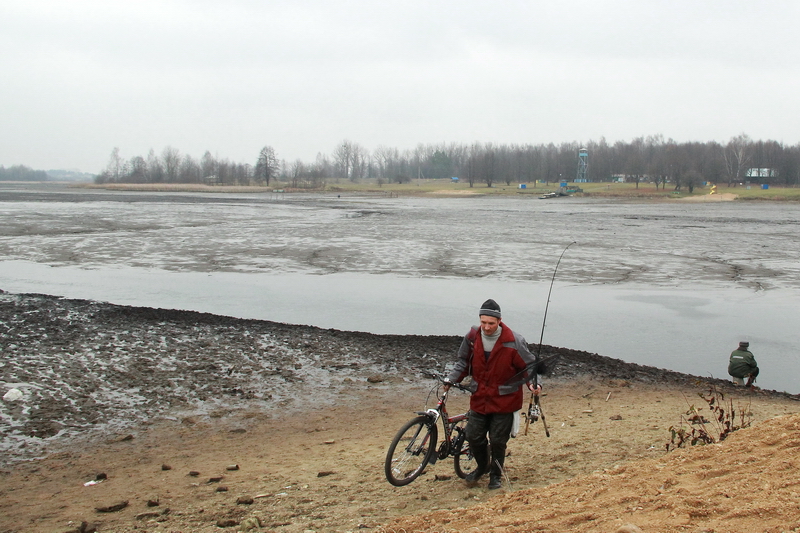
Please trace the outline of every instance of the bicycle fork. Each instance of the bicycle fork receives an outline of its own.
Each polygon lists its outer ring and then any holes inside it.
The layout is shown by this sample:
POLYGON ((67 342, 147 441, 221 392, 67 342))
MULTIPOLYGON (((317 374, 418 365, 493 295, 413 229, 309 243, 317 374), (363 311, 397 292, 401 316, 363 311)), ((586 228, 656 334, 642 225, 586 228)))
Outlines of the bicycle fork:
MULTIPOLYGON (((428 417, 427 427, 433 426, 435 427, 442 414, 436 409, 431 408, 426 410, 425 412, 419 412, 417 413, 428 417)), ((443 459, 448 456, 441 457, 441 448, 432 454, 428 464, 434 465, 439 458, 443 459)), ((423 443, 423 448, 430 447, 435 449, 437 442, 423 443)), ((431 433, 427 431, 426 439, 430 437, 431 433)), ((444 445, 446 441, 443 441, 443 447, 444 445)))

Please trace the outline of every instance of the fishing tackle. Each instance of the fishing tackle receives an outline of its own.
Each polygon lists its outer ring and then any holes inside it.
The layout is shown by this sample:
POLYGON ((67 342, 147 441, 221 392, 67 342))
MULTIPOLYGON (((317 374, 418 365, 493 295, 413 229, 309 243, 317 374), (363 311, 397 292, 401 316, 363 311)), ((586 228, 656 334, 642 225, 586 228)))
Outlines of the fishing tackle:
MULTIPOLYGON (((536 368, 531 369, 533 376, 534 389, 538 384, 538 369, 539 365, 544 333, 546 325, 547 314, 555 278, 562 258, 571 245, 576 244, 575 240, 566 246, 559 257, 552 276, 543 318, 542 328, 535 358, 537 362, 536 368)), ((550 436, 538 394, 531 392, 525 426, 524 434, 527 435, 529 425, 532 421, 536 421, 540 416, 548 438, 550 436)))

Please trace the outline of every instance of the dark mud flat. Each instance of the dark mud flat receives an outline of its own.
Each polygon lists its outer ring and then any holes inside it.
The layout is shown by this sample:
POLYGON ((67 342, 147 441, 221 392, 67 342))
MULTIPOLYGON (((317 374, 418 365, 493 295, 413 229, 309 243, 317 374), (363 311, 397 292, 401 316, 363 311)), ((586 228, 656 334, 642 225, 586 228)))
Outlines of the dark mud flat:
MULTIPOLYGON (((277 414, 288 413, 324 399, 341 399, 354 382, 390 383, 407 382, 410 387, 425 381, 420 371, 449 369, 461 339, 455 336, 413 336, 379 335, 242 319, 185 311, 119 306, 100 302, 66 299, 43 295, 17 295, 2 292, 0 298, 0 395, 15 387, 24 394, 22 400, 0 402, 0 449, 6 463, 35 457, 55 447, 120 432, 153 419, 190 415, 220 417, 240 408, 257 409, 277 414)), ((575 350, 545 346, 541 354, 551 361, 551 375, 546 379, 561 381, 584 376, 660 384, 695 385, 699 382, 731 387, 726 381, 696 377, 575 350)), ((794 399, 786 393, 763 393, 794 399)))

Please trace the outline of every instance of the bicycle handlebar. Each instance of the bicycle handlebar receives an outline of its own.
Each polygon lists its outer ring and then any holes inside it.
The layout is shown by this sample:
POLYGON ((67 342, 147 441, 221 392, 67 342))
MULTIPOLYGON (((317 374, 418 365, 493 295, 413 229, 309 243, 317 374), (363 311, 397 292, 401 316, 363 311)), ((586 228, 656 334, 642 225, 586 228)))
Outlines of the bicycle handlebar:
POLYGON ((473 392, 466 387, 458 383, 454 383, 446 380, 443 376, 437 373, 430 371, 422 371, 423 375, 436 380, 443 384, 447 384, 454 388, 467 392, 473 392))

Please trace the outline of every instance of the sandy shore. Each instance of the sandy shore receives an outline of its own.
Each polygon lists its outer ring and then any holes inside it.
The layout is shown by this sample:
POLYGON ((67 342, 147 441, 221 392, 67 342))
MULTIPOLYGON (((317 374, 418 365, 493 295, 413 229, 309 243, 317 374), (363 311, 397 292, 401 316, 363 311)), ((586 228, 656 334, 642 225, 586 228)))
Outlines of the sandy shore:
MULTIPOLYGON (((106 531, 122 532, 303 531, 612 531, 631 523, 646 531, 789 531, 800 526, 800 497, 796 491, 797 397, 768 391, 747 392, 726 383, 635 365, 588 353, 546 346, 545 353, 562 355, 541 399, 551 435, 546 437, 540 421, 509 444, 508 483, 499 491, 467 487, 454 475, 451 460, 440 461, 408 487, 392 487, 382 475, 386 446, 401 424, 424 406, 432 384, 419 370, 448 366, 460 339, 453 337, 378 336, 174 311, 124 307, 92 302, 3 294, 0 299, 1 385, 22 390, 26 397, 18 403, 2 402, 4 460, 0 493, 0 531, 29 532, 106 531), (755 426, 737 431, 721 444, 665 453, 671 428, 691 406, 704 407, 700 394, 715 386, 739 413, 749 413, 755 426)), ((458 394, 451 400, 451 413, 466 409, 468 397, 458 394)))
POLYGON ((694 196, 685 197, 680 199, 680 201, 693 202, 710 202, 733 201, 737 199, 738 195, 734 193, 722 193, 718 194, 710 194, 694 196))

